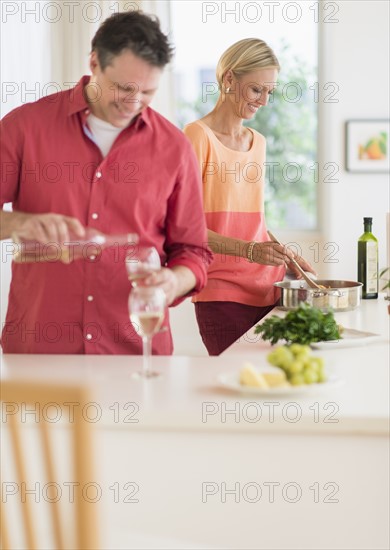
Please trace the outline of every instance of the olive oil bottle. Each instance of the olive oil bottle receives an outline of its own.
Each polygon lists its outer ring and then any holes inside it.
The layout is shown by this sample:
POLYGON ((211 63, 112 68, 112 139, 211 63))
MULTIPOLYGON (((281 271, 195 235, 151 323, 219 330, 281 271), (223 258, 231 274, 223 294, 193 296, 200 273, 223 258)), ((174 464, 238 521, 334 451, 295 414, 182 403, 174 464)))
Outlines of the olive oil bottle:
POLYGON ((364 232, 358 241, 358 264, 357 268, 358 272, 358 281, 363 283, 362 292, 362 299, 374 299, 378 298, 378 242, 376 238, 372 233, 372 217, 364 217, 364 232))

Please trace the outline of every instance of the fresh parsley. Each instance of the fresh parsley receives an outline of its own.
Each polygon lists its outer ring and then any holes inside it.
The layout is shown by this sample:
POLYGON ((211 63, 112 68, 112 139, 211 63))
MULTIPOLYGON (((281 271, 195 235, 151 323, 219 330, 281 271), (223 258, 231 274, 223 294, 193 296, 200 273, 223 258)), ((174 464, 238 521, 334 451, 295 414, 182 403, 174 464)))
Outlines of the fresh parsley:
POLYGON ((290 343, 295 343, 307 345, 313 342, 336 340, 341 338, 339 326, 334 319, 333 312, 329 310, 325 312, 306 303, 301 303, 299 307, 288 312, 284 319, 274 315, 255 327, 255 334, 261 334, 262 340, 268 340, 273 344, 277 343, 280 339, 290 343))

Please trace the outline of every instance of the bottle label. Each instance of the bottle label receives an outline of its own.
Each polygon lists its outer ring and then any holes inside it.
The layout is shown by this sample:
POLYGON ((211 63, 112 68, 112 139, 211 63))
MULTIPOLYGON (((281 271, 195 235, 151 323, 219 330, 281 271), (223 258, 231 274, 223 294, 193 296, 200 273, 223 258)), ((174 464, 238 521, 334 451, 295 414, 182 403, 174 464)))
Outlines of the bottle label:
POLYGON ((378 292, 378 288, 377 257, 377 246, 375 242, 367 242, 366 245, 366 292, 370 294, 378 292))

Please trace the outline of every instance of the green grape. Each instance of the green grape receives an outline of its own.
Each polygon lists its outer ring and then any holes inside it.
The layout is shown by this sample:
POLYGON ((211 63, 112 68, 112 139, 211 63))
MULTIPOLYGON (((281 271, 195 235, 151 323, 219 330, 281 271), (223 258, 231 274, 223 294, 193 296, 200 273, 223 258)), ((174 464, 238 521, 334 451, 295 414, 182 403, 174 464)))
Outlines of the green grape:
POLYGON ((303 377, 306 384, 312 384, 317 382, 318 380, 318 374, 314 371, 310 369, 305 369, 304 374, 303 372, 303 377))
POLYGON ((327 379, 325 374, 323 371, 318 373, 318 383, 321 383, 326 382, 327 379))
POLYGON ((293 360, 288 368, 288 372, 292 374, 297 374, 302 372, 304 368, 304 362, 298 359, 294 359, 296 360, 293 360))
POLYGON ((320 370, 324 368, 324 361, 322 357, 311 357, 310 359, 310 363, 312 368, 319 372, 320 370))
POLYGON ((275 350, 276 358, 278 362, 277 361, 277 366, 287 370, 294 359, 294 357, 292 353, 287 346, 281 346, 275 350))
POLYGON ((292 344, 290 347, 291 352, 298 358, 302 359, 307 358, 310 356, 311 351, 310 347, 306 345, 296 344, 292 344))
POLYGON ((291 350, 294 355, 298 354, 301 350, 302 347, 301 344, 294 343, 289 346, 290 351, 291 350))
POLYGON ((307 363, 310 359, 311 358, 307 356, 302 354, 296 354, 294 357, 295 360, 299 361, 304 364, 308 364, 307 363))
POLYGON ((270 364, 274 366, 278 366, 279 363, 278 356, 276 352, 276 350, 274 350, 267 355, 267 359, 270 364))
POLYGON ((294 374, 289 380, 290 383, 295 386, 298 385, 304 385, 305 383, 303 376, 300 374, 294 374))

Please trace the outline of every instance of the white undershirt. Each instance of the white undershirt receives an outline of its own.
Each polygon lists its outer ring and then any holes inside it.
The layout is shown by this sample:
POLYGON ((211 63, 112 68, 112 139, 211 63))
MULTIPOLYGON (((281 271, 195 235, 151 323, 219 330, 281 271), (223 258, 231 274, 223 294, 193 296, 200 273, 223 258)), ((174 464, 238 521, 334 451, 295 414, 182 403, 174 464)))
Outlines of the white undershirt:
POLYGON ((93 135, 94 140, 101 151, 104 158, 108 154, 114 142, 123 129, 124 128, 118 128, 103 120, 98 118, 92 114, 89 114, 87 118, 87 122, 90 129, 93 135))

